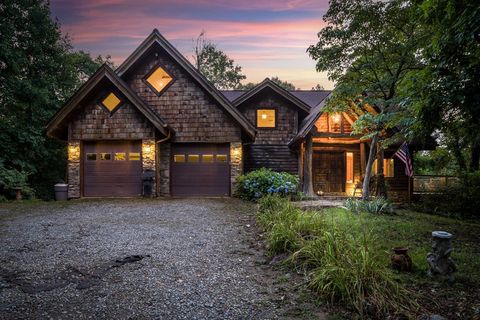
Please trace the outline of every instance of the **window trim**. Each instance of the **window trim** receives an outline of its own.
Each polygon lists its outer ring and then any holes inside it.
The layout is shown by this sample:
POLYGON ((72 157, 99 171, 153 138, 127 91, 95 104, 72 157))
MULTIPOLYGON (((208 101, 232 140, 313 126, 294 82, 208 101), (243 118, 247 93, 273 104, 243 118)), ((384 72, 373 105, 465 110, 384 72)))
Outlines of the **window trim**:
POLYGON ((157 96, 161 96, 176 80, 176 79, 172 74, 162 63, 158 62, 151 69, 142 79, 143 83, 145 83, 157 96), (147 79, 159 68, 162 68, 166 74, 167 73, 172 79, 172 80, 159 91, 150 84, 147 79))
POLYGON ((276 107, 264 107, 266 108, 257 107, 255 110, 255 126, 257 129, 264 130, 272 130, 277 129, 278 121, 278 116, 277 118, 278 112, 278 108, 276 107), (259 127, 258 124, 258 114, 260 110, 273 110, 275 119, 274 120, 274 127, 259 127))

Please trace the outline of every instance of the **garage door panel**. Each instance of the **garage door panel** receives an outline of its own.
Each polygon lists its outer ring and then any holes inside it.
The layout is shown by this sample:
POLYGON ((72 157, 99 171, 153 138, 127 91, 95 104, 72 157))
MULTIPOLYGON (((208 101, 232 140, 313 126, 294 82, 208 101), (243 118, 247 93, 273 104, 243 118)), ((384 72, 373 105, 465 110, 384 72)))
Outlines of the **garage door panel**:
POLYGON ((228 162, 229 144, 177 144, 172 146, 171 171, 171 192, 173 196, 228 196, 230 193, 230 166, 228 162), (184 162, 175 162, 175 155, 180 156, 184 156, 184 162), (198 162, 189 162, 189 154, 198 159, 198 162), (217 155, 222 155, 226 160, 225 162, 221 161, 217 161, 217 155), (202 156, 207 154, 207 158, 202 156))
POLYGON ((121 197, 128 196, 137 196, 141 195, 142 187, 142 183, 141 179, 142 169, 141 161, 137 160, 129 160, 129 153, 141 153, 141 145, 140 141, 102 141, 100 142, 84 142, 84 152, 83 156, 84 162, 84 181, 83 186, 84 192, 84 196, 88 197, 107 196, 121 197), (125 153, 125 160, 115 160, 115 153, 125 153), (100 153, 110 154, 110 160, 100 160, 100 153), (87 154, 93 154, 97 156, 95 157, 88 159, 87 154))

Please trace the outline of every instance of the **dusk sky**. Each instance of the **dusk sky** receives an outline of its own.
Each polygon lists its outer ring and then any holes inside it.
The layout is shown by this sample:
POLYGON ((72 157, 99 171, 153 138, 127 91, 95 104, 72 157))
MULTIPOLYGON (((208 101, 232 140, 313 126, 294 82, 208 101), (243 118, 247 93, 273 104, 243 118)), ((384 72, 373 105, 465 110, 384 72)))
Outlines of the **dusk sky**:
POLYGON ((155 27, 182 53, 191 61, 193 41, 203 29, 208 39, 212 41, 239 65, 243 67, 243 72, 247 77, 246 82, 259 82, 266 77, 277 76, 281 79, 291 82, 300 89, 310 89, 318 83, 331 90, 333 86, 328 80, 326 75, 315 72, 315 62, 305 53, 309 45, 316 43, 318 31, 326 24, 321 20, 328 7, 328 0, 138 0, 82 0, 78 1, 62 0, 51 0, 52 13, 61 23, 63 32, 69 34, 76 49, 86 50, 95 55, 110 55, 117 66, 131 53, 155 27))

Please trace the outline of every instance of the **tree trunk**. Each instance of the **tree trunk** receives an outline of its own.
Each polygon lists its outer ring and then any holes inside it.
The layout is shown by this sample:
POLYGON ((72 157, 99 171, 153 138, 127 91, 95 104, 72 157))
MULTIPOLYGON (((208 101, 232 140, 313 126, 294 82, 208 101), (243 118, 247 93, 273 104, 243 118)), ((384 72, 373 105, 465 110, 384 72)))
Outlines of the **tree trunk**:
POLYGON ((372 168, 375 157, 375 152, 376 146, 378 139, 378 134, 375 134, 372 139, 370 148, 368 161, 367 163, 365 175, 363 183, 362 196, 362 200, 369 200, 370 195, 369 188, 369 184, 372 172, 372 168))
POLYGON ((387 193, 385 181, 384 170, 384 150, 381 146, 377 141, 377 169, 376 190, 376 196, 381 197, 387 198, 387 193))
POLYGON ((308 134, 305 143, 304 158, 304 162, 303 169, 304 167, 303 180, 303 192, 308 196, 314 196, 313 182, 312 175, 312 167, 313 147, 313 143, 311 134, 308 134))
POLYGON ((480 143, 478 142, 474 142, 471 149, 471 155, 470 164, 469 168, 471 172, 476 171, 480 169, 480 143))

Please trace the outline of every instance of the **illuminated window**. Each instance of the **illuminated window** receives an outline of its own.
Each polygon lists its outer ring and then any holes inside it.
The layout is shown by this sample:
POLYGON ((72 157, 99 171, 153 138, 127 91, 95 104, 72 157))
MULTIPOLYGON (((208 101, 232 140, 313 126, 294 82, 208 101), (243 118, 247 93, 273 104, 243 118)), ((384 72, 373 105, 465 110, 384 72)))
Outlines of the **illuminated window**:
POLYGON ((129 160, 134 161, 139 161, 140 159, 140 153, 136 152, 134 153, 129 153, 129 160))
POLYGON ((162 67, 157 67, 151 74, 147 76, 146 81, 154 90, 158 95, 173 79, 162 67))
POLYGON ((86 159, 89 161, 95 161, 96 159, 96 153, 87 153, 86 155, 86 159))
POLYGON ((195 154, 192 154, 188 155, 188 162, 195 163, 199 162, 200 158, 199 155, 195 154))
MULTIPOLYGON (((394 177, 394 160, 393 158, 391 159, 384 159, 383 163, 384 165, 384 177, 394 177)), ((377 159, 375 159, 372 168, 372 172, 373 174, 377 174, 377 159)))
POLYGON ((174 155, 174 162, 178 163, 182 163, 185 162, 185 155, 181 154, 176 154, 178 155, 174 155))
POLYGON ((100 153, 100 160, 111 160, 111 154, 109 153, 100 153))
POLYGON ((213 159, 213 155, 211 154, 205 154, 203 155, 202 156, 202 162, 207 163, 212 163, 214 158, 213 159))
POLYGON ((120 105, 121 101, 113 92, 110 92, 102 101, 102 105, 111 112, 112 112, 120 105))
POLYGON ((257 112, 257 127, 260 128, 275 128, 275 110, 273 109, 258 109, 257 112))
POLYGON ((125 161, 126 159, 126 153, 115 153, 114 156, 114 160, 119 161, 125 161))
POLYGON ((217 154, 216 157, 216 161, 219 162, 227 162, 227 155, 223 154, 217 154))
POLYGON ((354 177, 353 157, 353 153, 351 152, 347 152, 346 155, 346 182, 349 183, 353 183, 354 177))

